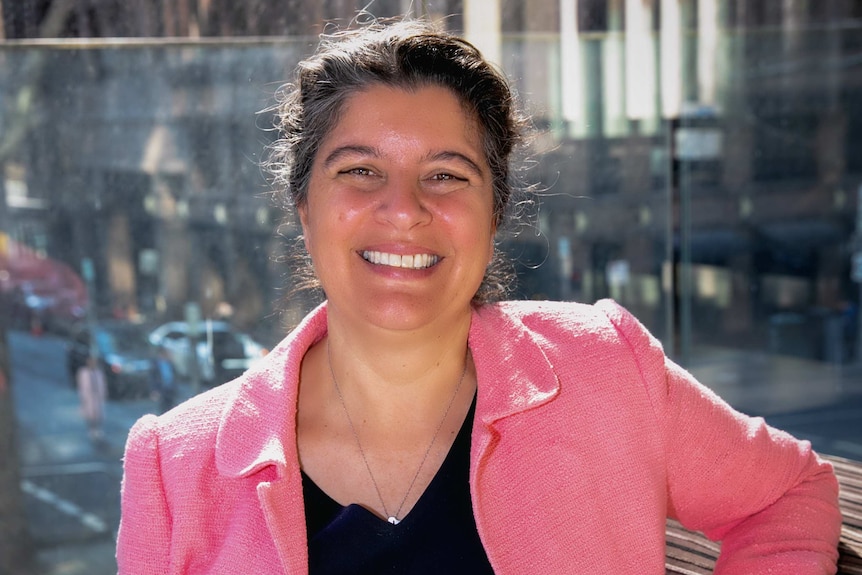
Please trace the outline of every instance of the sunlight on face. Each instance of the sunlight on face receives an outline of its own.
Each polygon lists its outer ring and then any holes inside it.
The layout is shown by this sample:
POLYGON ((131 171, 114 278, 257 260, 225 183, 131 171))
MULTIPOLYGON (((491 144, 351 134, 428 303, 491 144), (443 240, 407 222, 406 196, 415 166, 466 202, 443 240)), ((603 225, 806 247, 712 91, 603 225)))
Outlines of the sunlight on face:
POLYGON ((418 328, 426 323, 467 313, 492 255, 494 234, 492 177, 484 155, 477 121, 446 88, 431 86, 412 90, 375 86, 350 97, 335 128, 324 140, 313 165, 307 204, 300 211, 307 247, 332 308, 380 325, 398 329, 418 328))

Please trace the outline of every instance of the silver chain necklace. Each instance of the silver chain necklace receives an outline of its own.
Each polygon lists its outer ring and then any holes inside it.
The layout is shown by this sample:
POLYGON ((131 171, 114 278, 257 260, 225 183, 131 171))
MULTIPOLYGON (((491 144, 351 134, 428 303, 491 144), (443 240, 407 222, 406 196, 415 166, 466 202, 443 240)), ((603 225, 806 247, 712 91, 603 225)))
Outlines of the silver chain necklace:
POLYGON ((373 484, 388 522, 395 525, 402 521, 398 517, 425 463, 463 383, 467 370, 467 364, 466 360, 459 382, 453 394, 416 471, 398 507, 392 515, 388 511, 380 489, 372 471, 356 429, 351 418, 332 367, 330 347, 327 340, 327 359, 331 376, 340 402, 370 478, 373 484))

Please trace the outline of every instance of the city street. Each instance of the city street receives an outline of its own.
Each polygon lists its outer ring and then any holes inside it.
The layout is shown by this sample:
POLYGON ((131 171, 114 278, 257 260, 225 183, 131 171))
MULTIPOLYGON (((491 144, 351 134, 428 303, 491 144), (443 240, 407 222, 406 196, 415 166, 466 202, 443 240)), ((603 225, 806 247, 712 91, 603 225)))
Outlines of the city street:
POLYGON ((66 370, 66 340, 48 335, 36 337, 24 332, 11 331, 8 335, 18 426, 19 454, 22 467, 22 490, 26 497, 26 509, 33 539, 45 568, 40 575, 104 575, 116 573, 113 549, 119 517, 119 487, 122 473, 121 458, 128 430, 137 418, 156 409, 155 402, 149 399, 109 401, 106 409, 105 442, 98 445, 91 441, 80 413, 78 397, 66 370))
MULTIPOLYGON (((9 332, 13 384, 18 417, 22 483, 32 535, 44 568, 40 575, 106 575, 115 573, 114 544, 119 517, 119 492, 122 451, 129 427, 144 413, 155 411, 156 403, 148 399, 108 401, 105 444, 95 446, 89 439, 79 411, 78 399, 65 368, 65 339, 47 335, 35 337, 23 332, 9 332)), ((765 416, 769 422, 811 441, 819 451, 862 460, 862 386, 847 372, 825 364, 715 349, 703 350, 693 356, 691 371, 744 413, 765 416)))

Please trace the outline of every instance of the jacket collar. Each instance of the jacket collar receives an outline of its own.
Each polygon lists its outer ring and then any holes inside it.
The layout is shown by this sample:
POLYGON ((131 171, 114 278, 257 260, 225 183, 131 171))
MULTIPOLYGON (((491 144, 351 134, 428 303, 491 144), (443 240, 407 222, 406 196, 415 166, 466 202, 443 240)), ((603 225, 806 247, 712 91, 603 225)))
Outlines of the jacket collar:
MULTIPOLYGON (((295 467, 298 460, 295 423, 300 364, 306 351, 326 334, 327 326, 326 303, 309 314, 271 353, 237 381, 231 398, 222 416, 216 444, 216 465, 221 474, 235 477, 248 476, 269 466, 275 466, 280 478, 289 466, 295 467)), ((551 400, 559 391, 559 381, 548 358, 535 338, 534 334, 523 322, 518 303, 484 305, 473 312, 469 336, 469 344, 477 372, 478 384, 477 418, 488 425, 508 416, 537 407, 551 400)))
POLYGON ((296 441, 296 415, 299 375, 302 359, 309 348, 325 336, 328 326, 325 302, 311 312, 294 330, 265 357, 238 380, 220 422, 216 446, 216 466, 221 475, 235 477, 248 476, 274 464, 280 478, 289 464, 297 467, 298 456, 296 441))
POLYGON ((478 387, 477 415, 487 426, 501 419, 545 404, 559 393, 560 383, 551 363, 534 336, 534 332, 523 323, 521 302, 506 302, 477 308, 473 314, 469 338, 469 345, 477 371, 478 387))

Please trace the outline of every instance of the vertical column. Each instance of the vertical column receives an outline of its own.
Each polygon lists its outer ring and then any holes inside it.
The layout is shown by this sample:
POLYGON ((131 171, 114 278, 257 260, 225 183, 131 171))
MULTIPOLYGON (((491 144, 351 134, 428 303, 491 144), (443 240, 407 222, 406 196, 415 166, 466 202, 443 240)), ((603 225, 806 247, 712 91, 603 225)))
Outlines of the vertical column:
POLYGON ((680 113, 682 101, 682 26, 680 0, 661 0, 660 60, 661 70, 661 93, 662 113, 664 117, 677 117, 680 113))
POLYGON ((628 131, 625 109, 626 96, 625 87, 626 83, 625 70, 625 52, 623 36, 623 0, 609 0, 607 4, 608 16, 608 32, 602 46, 603 52, 603 97, 604 119, 603 125, 605 137, 617 137, 624 136, 628 131))
POLYGON ((585 79, 583 75, 583 67, 577 17, 578 5, 578 0, 560 0, 560 45, 561 109, 562 117, 568 125, 571 136, 573 127, 579 132, 585 122, 584 97, 585 79))
POLYGON ((817 46, 823 45, 823 56, 820 60, 824 66, 825 79, 820 87, 823 91, 822 96, 823 106, 818 122, 815 150, 817 162, 819 182, 829 188, 840 188, 846 167, 847 118, 841 104, 841 87, 843 79, 842 68, 842 36, 838 27, 842 19, 844 6, 830 2, 826 32, 817 32, 824 37, 818 39, 817 46))
POLYGON ((698 0, 697 12, 698 16, 698 46, 697 50, 698 88, 699 103, 706 105, 715 105, 717 100, 717 89, 716 70, 718 42, 719 9, 717 0, 698 0))
POLYGON ((166 36, 192 36, 193 34, 190 25, 190 12, 188 0, 174 0, 170 2, 162 2, 161 5, 163 30, 166 36))
MULTIPOLYGON (((735 19, 726 23, 731 32, 724 37, 728 46, 726 51, 728 63, 725 69, 723 105, 724 119, 724 148, 722 152, 722 182, 728 193, 745 194, 753 176, 754 140, 754 123, 748 115, 750 81, 748 77, 748 36, 753 23, 752 8, 747 0, 731 0, 735 7, 735 19)), ((750 306, 746 305, 733 313, 745 311, 750 315, 750 306)), ((752 270, 750 263, 746 263, 738 269, 752 270)), ((734 303, 738 293, 734 290, 734 303)), ((739 233, 747 233, 740 229, 739 233)), ((738 294, 743 297, 742 291, 738 294)))
POLYGON ((464 25, 464 35, 466 39, 478 48, 486 59, 496 65, 501 67, 502 59, 501 34, 501 11, 500 0, 465 0, 463 9, 464 25))
POLYGON ((154 174, 151 181, 151 193, 156 207, 154 215, 157 219, 155 223, 156 247, 158 258, 159 285, 156 300, 156 310, 169 315, 175 315, 180 313, 193 292, 189 283, 197 281, 200 257, 193 257, 194 251, 191 246, 192 235, 189 231, 189 202, 179 187, 173 189, 169 182, 158 174, 154 174))
POLYGON ((841 106, 840 98, 843 76, 840 71, 842 59, 842 39, 841 26, 850 16, 848 12, 850 6, 845 2, 828 2, 827 29, 824 40, 826 45, 828 73, 827 86, 827 108, 836 109, 841 106))
POLYGON ((128 215, 122 211, 118 210, 110 214, 106 230, 108 241, 105 248, 108 278, 108 292, 111 298, 110 304, 112 313, 127 317, 131 315, 136 315, 138 311, 136 295, 136 262, 134 256, 128 215))
POLYGON ((655 115, 656 79, 656 67, 654 47, 652 35, 652 0, 626 0, 625 8, 626 12, 625 25, 626 45, 625 49, 626 63, 626 114, 630 120, 644 120, 653 119, 655 115))
POLYGON ((92 313, 98 314, 110 298, 106 277, 107 264, 105 247, 108 242, 106 230, 106 194, 108 174, 106 170, 99 170, 94 173, 89 190, 90 195, 87 207, 91 211, 88 215, 90 219, 83 222, 81 231, 84 240, 82 252, 86 257, 90 258, 94 266, 94 280, 89 283, 88 288, 90 292, 89 299, 92 313))
POLYGON ((807 19, 807 14, 808 0, 782 0, 782 17, 783 45, 786 58, 791 59, 799 56, 802 48, 802 31, 807 19))

